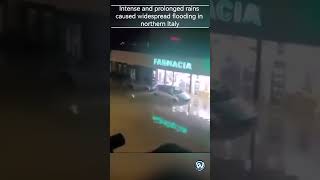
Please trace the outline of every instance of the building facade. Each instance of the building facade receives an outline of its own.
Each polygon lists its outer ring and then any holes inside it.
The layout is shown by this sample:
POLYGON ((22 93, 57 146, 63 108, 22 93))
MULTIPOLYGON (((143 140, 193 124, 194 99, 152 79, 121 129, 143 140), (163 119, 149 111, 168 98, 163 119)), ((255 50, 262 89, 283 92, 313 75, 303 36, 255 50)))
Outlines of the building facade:
MULTIPOLYGON (((310 104, 319 104, 319 82, 317 78, 319 63, 316 57, 320 46, 320 39, 318 35, 319 28, 318 21, 313 21, 310 12, 315 12, 312 16, 316 17, 315 5, 308 4, 308 8, 302 8, 295 4, 287 8, 284 2, 273 1, 263 2, 240 0, 219 0, 212 3, 211 9, 212 23, 216 26, 211 34, 211 59, 214 63, 213 70, 213 78, 220 80, 232 87, 238 95, 253 103, 259 112, 259 117, 257 125, 257 131, 233 141, 226 141, 224 152, 230 152, 233 159, 240 159, 254 165, 256 169, 262 166, 272 169, 276 169, 298 177, 302 179, 310 179, 309 173, 305 173, 307 169, 314 172, 315 166, 311 164, 312 160, 307 160, 305 154, 299 153, 299 139, 304 138, 304 142, 310 142, 312 132, 316 133, 313 127, 317 126, 314 108, 310 104), (303 157, 305 163, 301 166, 299 165, 300 159, 293 160, 292 157, 303 157), (303 111, 304 117, 298 116, 297 110, 291 110, 299 106, 299 111, 303 111), (283 103, 285 101, 290 105, 292 109, 283 103)), ((302 144, 313 148, 310 144, 302 144)), ((215 156, 221 156, 216 151, 215 156)))
POLYGON ((201 94, 209 96, 210 94, 210 61, 205 59, 187 58, 180 58, 176 56, 172 56, 154 55, 142 53, 123 51, 116 50, 112 50, 111 53, 110 72, 118 72, 123 73, 128 75, 132 80, 141 82, 143 81, 150 84, 154 82, 158 84, 172 85, 179 87, 185 91, 191 93, 192 95, 201 94))

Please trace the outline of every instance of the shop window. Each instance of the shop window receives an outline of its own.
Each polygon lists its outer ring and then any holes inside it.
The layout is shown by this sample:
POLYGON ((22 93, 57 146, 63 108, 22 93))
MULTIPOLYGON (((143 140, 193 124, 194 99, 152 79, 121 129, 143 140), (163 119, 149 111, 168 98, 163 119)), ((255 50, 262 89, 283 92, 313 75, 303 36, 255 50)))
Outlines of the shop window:
POLYGON ((130 66, 127 64, 123 64, 123 69, 122 73, 126 75, 128 75, 130 72, 130 66))
MULTIPOLYGON (((280 168, 289 169, 291 164, 299 164, 300 159, 284 158, 285 156, 283 149, 289 143, 291 152, 297 152, 295 156, 300 156, 305 152, 316 152, 317 147, 312 145, 314 137, 313 133, 316 132, 313 127, 317 126, 318 120, 315 114, 319 112, 316 108, 319 103, 320 82, 319 78, 320 74, 319 68, 320 62, 317 55, 320 53, 320 47, 293 43, 280 44, 270 41, 264 41, 262 45, 261 63, 260 102, 264 104, 264 107, 259 109, 259 113, 260 119, 265 119, 263 124, 260 127, 261 136, 266 137, 266 143, 260 143, 261 147, 257 148, 262 150, 270 144, 274 146, 272 153, 266 153, 266 151, 258 152, 255 154, 263 154, 264 157, 273 157, 271 158, 264 158, 262 163, 264 163, 278 169, 280 168), (291 132, 290 136, 288 136, 287 132, 291 132), (262 144, 267 144, 263 147, 262 144), (299 131, 304 133, 298 133, 299 131), (291 139, 289 137, 295 137, 291 139)), ((297 168, 293 174, 299 176, 299 174, 303 174, 305 170, 297 168)), ((319 177, 320 173, 317 171, 309 170, 315 173, 313 177, 319 177)))
POLYGON ((123 68, 122 73, 125 74, 126 74, 127 70, 127 64, 123 64, 123 68))
POLYGON ((284 62, 279 61, 275 61, 273 67, 272 77, 271 82, 271 103, 275 104, 273 105, 278 105, 280 101, 280 99, 283 95, 285 91, 285 69, 284 62))
POLYGON ((198 95, 200 90, 200 82, 198 74, 196 77, 193 77, 194 81, 193 86, 194 84, 193 94, 198 95))
POLYGON ((162 69, 158 69, 157 72, 158 76, 157 79, 157 83, 160 84, 164 84, 165 80, 165 70, 162 69))
POLYGON ((196 75, 192 75, 192 79, 191 92, 193 95, 203 95, 207 97, 211 96, 210 95, 210 76, 196 75))
POLYGON ((157 79, 157 71, 155 70, 153 70, 153 78, 152 80, 154 83, 157 79))
MULTIPOLYGON (((218 97, 216 98, 224 99, 231 94, 250 104, 254 96, 255 74, 252 74, 252 67, 255 72, 257 56, 257 40, 252 38, 247 38, 238 36, 234 37, 229 35, 217 34, 211 34, 211 62, 214 62, 211 71, 213 74, 212 85, 218 85, 224 89, 221 95, 222 97, 213 94, 213 98, 218 97)), ((216 157, 240 161, 250 159, 248 155, 250 152, 250 146, 251 140, 249 135, 245 134, 240 134, 241 128, 233 128, 235 131, 229 134, 225 133, 231 138, 220 139, 213 142, 212 146, 216 147, 215 155, 216 157), (234 134, 237 138, 232 139, 234 134)), ((241 124, 241 121, 237 122, 236 118, 231 120, 218 117, 212 118, 216 115, 211 113, 211 119, 220 123, 230 123, 241 124)), ((206 89, 207 88, 200 83, 200 88, 206 89)), ((200 101, 199 105, 202 106, 200 101)), ((203 107, 202 109, 207 109, 203 107)), ((213 87, 214 91, 215 87, 213 87)))
POLYGON ((178 87, 184 91, 186 92, 190 92, 191 88, 190 90, 191 76, 191 74, 178 72, 176 72, 174 73, 175 77, 175 80, 173 84, 174 86, 178 87))
POLYGON ((136 69, 132 68, 130 70, 130 77, 132 80, 136 80, 136 69))
POLYGON ((174 72, 172 71, 166 71, 166 75, 165 84, 168 85, 173 85, 174 83, 174 72))
POLYGON ((215 64, 212 67, 212 71, 214 79, 225 85, 237 95, 246 100, 252 102, 254 96, 254 92, 256 64, 257 55, 256 48, 257 40, 238 36, 234 36, 218 34, 214 34, 211 39, 212 47, 215 53, 211 52, 211 62, 214 59, 215 64), (220 40, 220 44, 212 43, 216 40, 220 40))

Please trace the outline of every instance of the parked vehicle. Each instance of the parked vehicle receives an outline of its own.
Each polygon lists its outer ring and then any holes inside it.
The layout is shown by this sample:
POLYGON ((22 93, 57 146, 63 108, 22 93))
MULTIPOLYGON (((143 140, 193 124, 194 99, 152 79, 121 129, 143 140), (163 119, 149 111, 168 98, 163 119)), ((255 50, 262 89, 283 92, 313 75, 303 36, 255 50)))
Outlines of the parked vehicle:
POLYGON ((250 132, 251 128, 253 128, 256 122, 257 117, 257 113, 254 108, 252 104, 249 103, 243 99, 233 94, 228 88, 224 86, 217 85, 211 90, 211 94, 213 94, 213 99, 211 102, 212 111, 211 109, 211 121, 213 124, 213 130, 215 131, 214 138, 225 139, 233 139, 243 135, 250 132))
POLYGON ((168 85, 157 85, 153 87, 152 90, 153 95, 170 100, 174 102, 189 102, 191 99, 190 95, 186 92, 185 92, 179 88, 174 86, 168 85))

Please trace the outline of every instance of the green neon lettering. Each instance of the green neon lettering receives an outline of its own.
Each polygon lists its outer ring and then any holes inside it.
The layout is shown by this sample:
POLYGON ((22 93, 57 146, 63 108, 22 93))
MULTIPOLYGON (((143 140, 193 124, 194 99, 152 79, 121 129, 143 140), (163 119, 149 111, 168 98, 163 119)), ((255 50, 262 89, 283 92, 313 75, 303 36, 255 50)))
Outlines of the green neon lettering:
POLYGON ((192 70, 192 64, 191 63, 187 63, 186 65, 186 69, 192 70))
POLYGON ((241 2, 235 2, 235 6, 234 4, 235 8, 234 17, 234 22, 239 23, 241 22, 242 12, 242 6, 241 2))
POLYGON ((181 69, 185 69, 192 70, 192 64, 188 62, 180 61, 171 61, 173 60, 162 59, 154 58, 154 65, 169 67, 181 69))
POLYGON ((161 59, 157 59, 157 61, 156 65, 161 65, 161 59))
POLYGON ((177 62, 175 61, 173 61, 173 67, 177 68, 177 62))
POLYGON ((172 61, 168 60, 167 61, 167 65, 168 67, 172 67, 172 61))
POLYGON ((219 18, 220 19, 225 22, 228 22, 232 20, 232 12, 231 12, 233 8, 233 3, 228 0, 222 0, 218 2, 217 7, 217 15, 219 18))
POLYGON ((164 59, 161 60, 161 65, 164 66, 166 66, 166 60, 164 59))
POLYGON ((245 10, 244 16, 243 19, 243 23, 252 23, 258 26, 261 26, 260 11, 258 7, 256 5, 252 4, 248 4, 245 10))
POLYGON ((253 24, 259 27, 262 26, 262 22, 260 8, 259 6, 253 3, 246 3, 247 5, 243 4, 243 2, 235 0, 236 1, 226 0, 217 0, 219 1, 210 0, 210 17, 214 20, 218 20, 224 22, 242 23, 245 24, 253 24))

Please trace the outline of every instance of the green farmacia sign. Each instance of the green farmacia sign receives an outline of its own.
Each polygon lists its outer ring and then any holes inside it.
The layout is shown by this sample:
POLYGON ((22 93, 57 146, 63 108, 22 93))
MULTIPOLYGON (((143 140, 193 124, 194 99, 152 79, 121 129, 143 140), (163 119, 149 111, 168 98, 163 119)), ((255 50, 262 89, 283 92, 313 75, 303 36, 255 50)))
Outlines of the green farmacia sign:
POLYGON ((262 25, 261 12, 260 8, 257 4, 251 3, 244 3, 240 1, 224 0, 210 0, 210 16, 213 20, 217 20, 228 23, 230 22, 234 23, 247 24, 253 24, 259 27, 263 26, 262 25))
POLYGON ((192 70, 192 64, 189 62, 182 61, 178 61, 163 59, 154 58, 154 65, 166 67, 169 67, 179 69, 188 70, 192 70))

